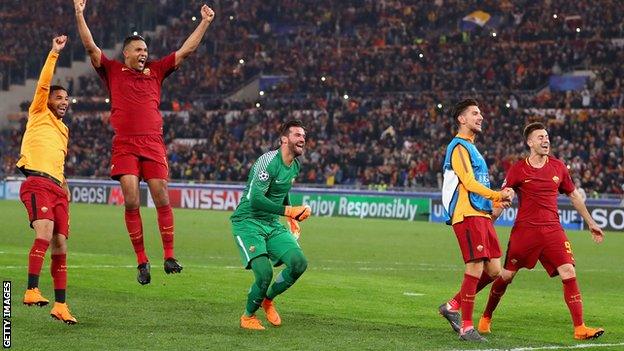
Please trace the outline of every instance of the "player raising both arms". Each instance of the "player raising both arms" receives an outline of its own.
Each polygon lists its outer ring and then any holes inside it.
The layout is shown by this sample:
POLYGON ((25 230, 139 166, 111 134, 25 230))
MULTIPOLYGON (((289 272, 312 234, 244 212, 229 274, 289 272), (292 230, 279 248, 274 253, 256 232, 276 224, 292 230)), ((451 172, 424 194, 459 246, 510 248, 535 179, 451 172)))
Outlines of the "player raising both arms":
POLYGON ((156 61, 148 61, 148 51, 144 37, 134 35, 126 38, 123 44, 124 62, 109 60, 95 43, 86 22, 84 15, 86 0, 74 0, 75 11, 79 34, 94 67, 106 84, 110 94, 112 107, 110 120, 115 134, 112 147, 111 177, 120 182, 125 204, 125 223, 138 261, 138 272, 137 279, 140 284, 148 284, 151 280, 150 265, 144 248, 142 222, 140 214, 139 180, 146 181, 157 210, 157 219, 164 251, 164 269, 166 273, 180 273, 182 268, 174 257, 174 221, 167 190, 168 170, 166 151, 162 134, 162 117, 159 110, 161 86, 164 79, 176 69, 196 49, 214 17, 214 13, 206 4, 201 7, 201 20, 197 27, 179 49, 156 61))
POLYGON ((47 249, 51 246, 51 272, 54 284, 55 296, 55 303, 51 312, 51 316, 68 324, 76 324, 76 320, 71 314, 66 303, 67 268, 66 263, 67 246, 66 241, 69 234, 69 204, 70 196, 64 173, 64 166, 69 135, 69 131, 62 119, 65 115, 69 105, 68 93, 62 86, 51 85, 55 66, 60 51, 66 46, 67 36, 59 36, 52 39, 52 48, 43 67, 28 114, 28 120, 23 138, 17 167, 27 177, 20 187, 20 198, 27 209, 31 227, 35 230, 35 239, 29 254, 28 269, 28 286, 23 300, 23 304, 43 306, 50 302, 40 294, 38 287, 39 277, 47 249))
POLYGON ((501 251, 497 236, 490 216, 494 200, 501 206, 508 206, 513 196, 513 190, 505 189, 501 192, 490 190, 490 184, 488 166, 474 144, 475 136, 482 131, 482 116, 476 100, 468 99, 457 103, 452 112, 452 117, 459 126, 458 133, 448 146, 444 163, 444 180, 442 198, 447 224, 452 224, 456 236, 465 262, 465 272, 460 291, 450 300, 439 307, 440 314, 448 320, 454 330, 460 334, 460 339, 468 341, 482 341, 486 340, 473 328, 472 315, 476 293, 496 278, 500 273, 500 263, 501 251), (460 325, 460 307, 462 320, 460 325))
MULTIPOLYGON (((512 187, 518 193, 519 209, 510 237, 502 275, 493 282, 486 308, 478 326, 479 332, 490 333, 492 315, 500 300, 519 269, 524 268, 532 269, 539 260, 550 277, 559 275, 562 280, 565 301, 572 317, 575 339, 595 339, 604 333, 604 329, 586 327, 583 320, 582 300, 576 277, 572 248, 560 223, 557 202, 558 193, 564 193, 569 197, 572 204, 586 222, 595 242, 601 243, 604 237, 602 231, 590 215, 580 194, 574 184, 564 163, 549 155, 550 149, 549 137, 544 125, 540 123, 531 123, 524 128, 524 139, 530 150, 529 157, 514 164, 508 171, 504 186, 512 187)), ((500 215, 500 210, 495 210, 495 216, 500 215)))
POLYGON ((300 163, 296 158, 302 154, 305 143, 305 131, 301 122, 297 120, 291 120, 281 126, 279 135, 281 144, 279 149, 263 154, 253 165, 240 203, 231 217, 233 235, 245 268, 253 270, 255 281, 249 290, 245 313, 240 317, 240 326, 245 329, 260 330, 265 329, 254 314, 262 305, 268 321, 275 326, 281 325, 281 319, 273 304, 273 299, 294 284, 307 268, 307 261, 296 239, 299 235, 299 221, 303 221, 311 215, 309 206, 291 206, 288 194, 300 170, 300 163), (273 271, 271 263, 275 266, 285 264, 286 268, 282 270, 271 285, 273 271), (290 227, 290 231, 279 222, 279 216, 286 216, 290 227))

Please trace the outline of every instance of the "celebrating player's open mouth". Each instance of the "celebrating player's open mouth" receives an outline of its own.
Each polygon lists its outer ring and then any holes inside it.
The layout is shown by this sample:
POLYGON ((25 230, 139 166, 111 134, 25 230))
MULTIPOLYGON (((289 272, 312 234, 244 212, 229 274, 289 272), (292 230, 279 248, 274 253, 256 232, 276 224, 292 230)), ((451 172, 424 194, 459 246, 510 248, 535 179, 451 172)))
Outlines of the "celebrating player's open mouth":
POLYGON ((138 62, 139 69, 142 70, 144 69, 146 61, 146 57, 139 57, 138 62))
POLYGON ((305 144, 305 142, 299 142, 301 143, 296 143, 295 145, 297 149, 296 151, 299 153, 303 153, 303 148, 305 144))

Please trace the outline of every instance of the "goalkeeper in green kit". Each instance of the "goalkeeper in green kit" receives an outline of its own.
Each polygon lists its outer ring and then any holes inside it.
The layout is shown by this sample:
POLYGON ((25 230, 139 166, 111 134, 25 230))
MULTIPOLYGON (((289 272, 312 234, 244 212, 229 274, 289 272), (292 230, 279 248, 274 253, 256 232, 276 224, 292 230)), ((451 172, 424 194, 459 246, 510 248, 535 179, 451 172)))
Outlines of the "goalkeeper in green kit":
POLYGON ((256 330, 265 329, 255 314, 258 309, 262 307, 270 324, 277 326, 281 325, 281 319, 273 304, 273 299, 294 284, 307 268, 307 261, 297 241, 300 234, 299 222, 308 218, 312 214, 309 206, 291 206, 288 193, 300 170, 300 163, 296 158, 302 154, 305 143, 305 131, 300 120, 291 120, 282 125, 279 132, 280 148, 266 153, 257 159, 252 168, 239 205, 231 217, 233 235, 245 268, 253 270, 255 281, 249 290, 245 312, 240 319, 241 328, 256 330), (273 271, 272 266, 278 266, 285 263, 286 268, 279 273, 272 285, 273 271), (279 216, 286 216, 290 230, 279 222, 279 216))

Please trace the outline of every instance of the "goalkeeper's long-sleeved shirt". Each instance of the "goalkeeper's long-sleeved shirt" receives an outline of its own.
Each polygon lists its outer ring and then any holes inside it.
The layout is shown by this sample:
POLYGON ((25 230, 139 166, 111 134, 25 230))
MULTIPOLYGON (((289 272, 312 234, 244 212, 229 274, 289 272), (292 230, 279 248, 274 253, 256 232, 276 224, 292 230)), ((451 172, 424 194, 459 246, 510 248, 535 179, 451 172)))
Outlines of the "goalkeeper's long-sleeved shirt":
POLYGON ((252 168, 240 202, 237 208, 231 217, 231 221, 239 221, 247 219, 252 219, 266 221, 276 221, 280 215, 283 215, 285 210, 285 204, 288 204, 288 194, 296 177, 298 176, 300 169, 300 162, 295 158, 289 167, 283 161, 280 149, 264 153, 255 163, 252 168))

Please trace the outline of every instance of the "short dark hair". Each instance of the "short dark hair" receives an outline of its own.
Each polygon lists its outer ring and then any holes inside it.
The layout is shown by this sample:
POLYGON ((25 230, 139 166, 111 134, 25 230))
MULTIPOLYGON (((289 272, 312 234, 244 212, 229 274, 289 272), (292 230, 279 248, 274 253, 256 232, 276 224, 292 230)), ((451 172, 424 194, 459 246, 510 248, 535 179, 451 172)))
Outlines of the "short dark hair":
POLYGON ((144 37, 140 35, 130 35, 124 39, 123 45, 123 49, 125 49, 128 44, 133 41, 138 41, 136 40, 143 41, 145 44, 146 42, 146 41, 144 37))
POLYGON ((302 121, 297 119, 293 119, 287 121, 280 126, 279 133, 280 137, 284 136, 288 136, 290 127, 300 127, 305 129, 305 128, 302 121))
POLYGON ((525 126, 524 131, 523 129, 523 134, 525 142, 527 141, 529 136, 533 131, 538 130, 546 130, 546 128, 544 124, 540 122, 534 122, 525 126))
POLYGON ((63 86, 57 85, 51 85, 50 88, 49 94, 50 94, 57 90, 65 90, 63 91, 67 92, 67 88, 66 90, 63 86))
POLYGON ((457 117, 463 113, 469 106, 479 106, 477 100, 475 99, 469 98, 463 100, 459 102, 452 108, 451 113, 453 120, 457 121, 457 117))

